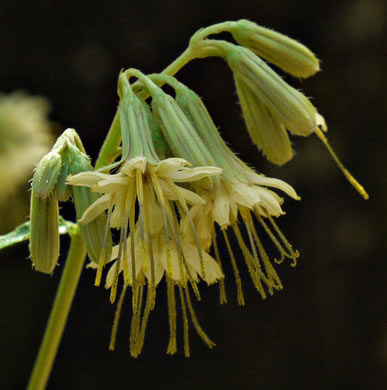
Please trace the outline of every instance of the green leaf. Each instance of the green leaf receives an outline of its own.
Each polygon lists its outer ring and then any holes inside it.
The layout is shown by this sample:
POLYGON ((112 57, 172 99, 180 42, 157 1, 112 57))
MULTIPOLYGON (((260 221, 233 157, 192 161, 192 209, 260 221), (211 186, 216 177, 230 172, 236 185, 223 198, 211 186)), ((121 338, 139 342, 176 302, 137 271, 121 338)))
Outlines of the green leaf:
MULTIPOLYGON (((18 243, 29 239, 30 233, 30 223, 29 221, 23 224, 22 224, 17 227, 12 231, 4 235, 0 235, 0 249, 2 249, 14 245, 18 243)), ((69 234, 76 226, 76 224, 70 221, 68 221, 60 217, 59 224, 59 234, 69 234)))

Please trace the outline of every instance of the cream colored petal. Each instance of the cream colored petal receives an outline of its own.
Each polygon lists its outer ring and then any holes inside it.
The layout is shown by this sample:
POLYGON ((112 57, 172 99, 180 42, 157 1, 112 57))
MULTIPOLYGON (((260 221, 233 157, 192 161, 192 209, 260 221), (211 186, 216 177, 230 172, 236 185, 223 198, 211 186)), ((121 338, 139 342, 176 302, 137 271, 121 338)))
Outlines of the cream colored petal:
POLYGON ((107 289, 111 287, 112 286, 115 274, 115 271, 117 266, 117 262, 114 262, 114 263, 110 268, 107 274, 105 282, 105 288, 107 289))
POLYGON ((189 163, 185 160, 180 158, 168 158, 170 159, 163 160, 154 168, 155 172, 158 177, 164 177, 166 178, 171 176, 172 175, 182 167, 188 164, 189 163))
MULTIPOLYGON (((203 204, 206 202, 200 196, 193 192, 182 187, 180 187, 176 185, 174 185, 175 189, 179 192, 180 196, 185 199, 187 203, 192 205, 199 204, 203 204)), ((178 198, 175 193, 171 188, 168 183, 167 184, 164 180, 160 179, 159 182, 161 186, 163 192, 165 196, 168 200, 178 200, 178 198)))
POLYGON ((86 224, 95 219, 99 215, 103 212, 108 209, 109 205, 110 194, 106 194, 99 198, 90 206, 89 206, 83 214, 81 220, 80 218, 79 223, 84 224, 86 224))
POLYGON ((100 181, 110 177, 110 175, 106 175, 98 172, 84 172, 74 175, 69 175, 67 178, 66 182, 69 184, 77 186, 83 186, 90 187, 96 184, 100 181))
POLYGON ((259 204, 260 206, 264 207, 269 210, 271 215, 278 216, 284 213, 277 198, 279 196, 274 193, 268 190, 263 188, 257 187, 257 191, 258 190, 260 195, 261 201, 259 204))
POLYGON ((241 183, 234 183, 232 186, 232 196, 233 200, 239 204, 249 208, 252 208, 255 204, 259 203, 260 199, 259 193, 255 186, 251 186, 241 183))
POLYGON ((110 226, 114 228, 120 228, 121 226, 121 222, 122 218, 121 213, 122 193, 117 193, 119 194, 115 194, 114 202, 114 206, 113 210, 111 214, 110 226))
POLYGON ((207 208, 207 212, 204 212, 199 219, 199 221, 196 227, 197 232, 202 250, 206 251, 209 250, 212 244, 212 239, 214 219, 212 214, 212 206, 211 209, 207 208))
POLYGON ((143 173, 145 172, 147 164, 147 161, 145 157, 137 157, 129 160, 125 162, 123 166, 121 168, 120 173, 123 173, 128 176, 133 176, 134 174, 133 170, 138 169, 143 173))
POLYGON ((252 169, 243 170, 243 173, 249 181, 253 184, 275 188, 279 189, 294 199, 299 200, 301 199, 297 194, 295 190, 290 185, 283 181, 278 179, 266 177, 267 176, 257 174, 252 169))
POLYGON ((223 185, 219 185, 214 195, 213 208, 213 213, 215 221, 222 227, 227 227, 230 223, 229 215, 230 211, 230 205, 233 201, 225 187, 223 185))
POLYGON ((112 193, 124 191, 133 180, 127 177, 122 176, 122 177, 109 178, 108 180, 102 180, 96 185, 92 186, 91 190, 95 192, 106 193, 112 193))
POLYGON ((223 168, 213 167, 198 167, 196 168, 183 168, 170 176, 171 179, 176 182, 187 182, 196 181, 206 177, 212 176, 219 175, 223 172, 223 168))
POLYGON ((163 229, 164 223, 163 215, 162 210, 158 205, 155 200, 154 196, 152 195, 152 191, 149 185, 145 185, 144 188, 144 209, 146 213, 147 218, 149 221, 149 231, 152 236, 157 234, 163 229))
POLYGON ((191 244, 187 244, 183 242, 182 245, 186 260, 189 266, 192 267, 195 273, 199 274, 201 278, 209 284, 215 283, 218 280, 223 278, 224 276, 215 260, 206 252, 202 252, 205 271, 205 279, 203 279, 203 275, 201 271, 200 260, 197 247, 191 244))
POLYGON ((98 264, 92 261, 91 261, 84 267, 87 268, 96 269, 98 268, 98 264))
POLYGON ((323 116, 316 112, 316 125, 321 128, 324 132, 327 132, 328 130, 328 126, 327 128, 326 122, 323 116))

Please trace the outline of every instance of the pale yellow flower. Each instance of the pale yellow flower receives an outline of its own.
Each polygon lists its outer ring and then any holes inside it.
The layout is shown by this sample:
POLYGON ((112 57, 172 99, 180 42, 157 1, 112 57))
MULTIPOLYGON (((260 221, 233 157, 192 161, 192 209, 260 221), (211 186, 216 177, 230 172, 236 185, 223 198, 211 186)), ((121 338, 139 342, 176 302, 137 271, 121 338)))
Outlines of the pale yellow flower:
MULTIPOLYGON (((235 156, 234 162, 239 165, 240 180, 222 175, 220 182, 213 192, 204 192, 199 194, 207 201, 205 205, 194 205, 190 210, 190 218, 194 223, 201 246, 208 250, 213 243, 218 264, 221 268, 221 260, 217 249, 214 225, 215 221, 219 225, 224 237, 234 271, 238 292, 238 302, 243 305, 244 300, 236 257, 232 250, 226 230, 231 227, 237 239, 254 285, 263 298, 267 297, 262 282, 266 287, 271 295, 275 289, 282 289, 282 285, 276 272, 271 264, 268 256, 263 246, 252 217, 254 215, 265 232, 279 251, 281 258, 275 262, 282 262, 285 257, 292 259, 294 266, 299 253, 295 251, 280 231, 272 218, 285 214, 281 207, 283 200, 272 188, 278 189, 294 199, 300 199, 292 187, 283 181, 258 174, 244 164, 235 156), (247 245, 238 224, 238 216, 240 216, 248 236, 248 243, 247 245)), ((189 220, 186 216, 181 223, 183 233, 192 243, 194 238, 189 228, 189 220)), ((221 280, 221 303, 226 302, 224 286, 221 280)))
MULTIPOLYGON (((189 207, 205 203, 201 196, 175 183, 186 183, 221 174, 222 169, 214 167, 206 167, 192 168, 186 167, 188 161, 178 158, 171 158, 155 163, 149 163, 145 157, 136 157, 125 161, 117 174, 106 174, 98 172, 85 172, 69 177, 68 182, 72 185, 89 187, 94 191, 103 195, 87 209, 80 220, 80 224, 87 224, 106 210, 108 211, 108 223, 110 227, 120 229, 120 241, 118 246, 113 249, 113 259, 116 259, 107 276, 106 285, 111 291, 110 300, 115 300, 119 275, 123 270, 124 282, 123 290, 117 309, 117 319, 121 310, 123 295, 128 285, 132 286, 133 296, 133 318, 131 330, 131 354, 136 357, 141 352, 148 315, 155 305, 156 287, 165 274, 168 287, 168 307, 170 320, 171 336, 167 353, 176 353, 176 322, 175 285, 179 290, 185 324, 187 320, 187 307, 190 313, 192 321, 199 334, 211 348, 213 345, 198 324, 189 296, 188 282, 199 299, 197 284, 201 278, 210 285, 223 277, 222 271, 215 260, 202 249, 193 223, 190 224, 192 233, 195 238, 193 243, 186 241, 179 231, 178 214, 189 216, 189 207), (142 315, 143 292, 146 285, 148 290, 144 312, 142 315)), ((111 259, 100 259, 95 283, 100 284, 102 266, 111 259)), ((185 353, 189 356, 188 334, 185 326, 185 353)), ((111 344, 113 350, 118 322, 118 318, 114 326, 111 344)))

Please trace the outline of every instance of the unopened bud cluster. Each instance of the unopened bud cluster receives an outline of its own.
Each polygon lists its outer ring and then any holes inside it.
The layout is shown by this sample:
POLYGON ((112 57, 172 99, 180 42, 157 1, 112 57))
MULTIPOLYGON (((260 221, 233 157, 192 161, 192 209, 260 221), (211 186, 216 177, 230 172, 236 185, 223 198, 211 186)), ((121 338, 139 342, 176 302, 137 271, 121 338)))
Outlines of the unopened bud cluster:
MULTIPOLYGON (((67 129, 58 139, 50 152, 43 157, 36 167, 32 181, 30 222, 31 226, 30 249, 31 259, 36 270, 42 272, 50 274, 59 260, 59 214, 58 201, 66 202, 72 194, 78 218, 80 218, 84 211, 99 197, 87 188, 78 187, 74 188, 66 182, 68 175, 91 170, 90 161, 79 137, 74 129, 67 129)), ((104 228, 104 219, 102 216, 92 224, 80 228, 90 258, 97 262, 101 251, 104 228)))

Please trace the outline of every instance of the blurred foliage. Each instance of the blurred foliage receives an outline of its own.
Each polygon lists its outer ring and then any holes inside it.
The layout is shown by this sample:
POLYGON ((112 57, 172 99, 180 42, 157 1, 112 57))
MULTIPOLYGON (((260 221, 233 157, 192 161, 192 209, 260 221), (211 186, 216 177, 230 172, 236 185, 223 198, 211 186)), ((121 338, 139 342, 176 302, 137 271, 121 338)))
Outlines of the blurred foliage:
MULTIPOLYGON (((328 139, 348 168, 371 194, 367 203, 347 183, 317 138, 293 139, 296 158, 281 168, 270 165, 250 142, 237 103, 231 74, 221 61, 214 59, 190 63, 180 74, 180 79, 202 96, 222 133, 234 150, 246 161, 264 173, 288 181, 302 197, 302 202, 286 201, 284 207, 288 214, 277 221, 287 237, 302 254, 296 269, 283 265, 277 267, 286 289, 265 301, 261 300, 252 287, 245 269, 242 274, 247 306, 237 307, 235 288, 231 278, 225 281, 230 304, 219 307, 217 287, 201 287, 202 301, 195 306, 201 324, 218 346, 210 351, 192 331, 191 358, 185 359, 182 352, 182 325, 179 321, 179 354, 173 357, 165 356, 168 339, 166 291, 161 285, 156 310, 151 315, 143 354, 137 360, 129 358, 129 310, 125 311, 118 331, 117 350, 112 353, 107 350, 114 311, 103 288, 93 288, 93 272, 84 272, 49 384, 48 389, 164 388, 181 389, 213 388, 217 389, 254 388, 271 384, 302 387, 313 384, 315 388, 340 388, 344 384, 356 384, 369 388, 381 388, 386 381, 387 349, 387 322, 385 285, 387 244, 386 239, 387 204, 386 155, 387 147, 385 97, 386 45, 386 6, 384 0, 369 0, 309 2, 304 0, 284 1, 197 1, 89 2, 38 2, 2 2, 0 8, 0 87, 7 92, 20 88, 48 97, 53 104, 52 119, 79 132, 89 154, 95 158, 117 107, 116 82, 120 68, 132 66, 147 72, 160 71, 184 49, 192 33, 205 25, 230 19, 248 18, 299 40, 315 52, 322 61, 322 73, 302 82, 286 77, 294 86, 304 90, 328 121, 328 139)), ((63 265, 56 268, 53 278, 32 271, 26 243, 1 252, 0 339, 2 389, 24 389, 34 361, 63 265)), ((28 210, 28 196, 20 204, 11 206, 13 199, 3 205, 2 220, 18 210, 28 210)), ((65 216, 71 218, 71 211, 64 207, 65 216)))

